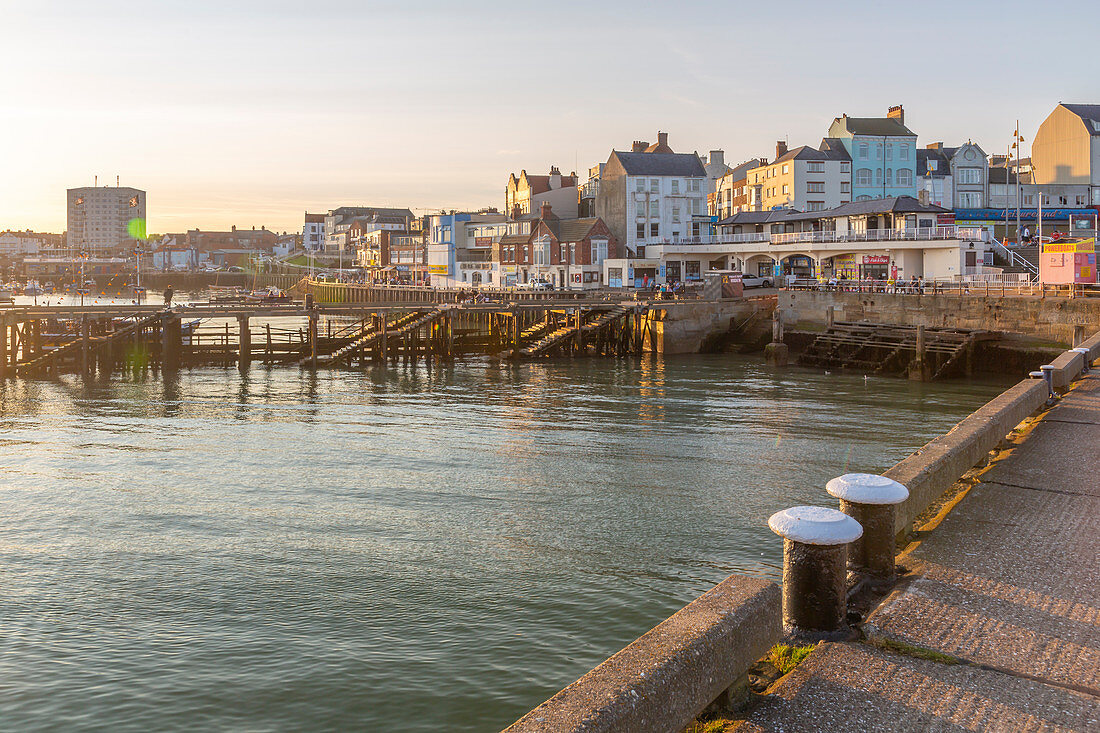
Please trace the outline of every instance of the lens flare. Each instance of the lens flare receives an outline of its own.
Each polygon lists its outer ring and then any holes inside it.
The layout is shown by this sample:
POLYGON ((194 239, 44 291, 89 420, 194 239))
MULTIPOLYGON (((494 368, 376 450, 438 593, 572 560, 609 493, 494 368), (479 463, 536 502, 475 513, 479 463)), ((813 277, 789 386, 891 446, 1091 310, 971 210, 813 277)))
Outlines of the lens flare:
POLYGON ((133 239, 142 240, 146 240, 146 223, 144 219, 139 217, 136 217, 128 221, 127 228, 129 236, 133 239))

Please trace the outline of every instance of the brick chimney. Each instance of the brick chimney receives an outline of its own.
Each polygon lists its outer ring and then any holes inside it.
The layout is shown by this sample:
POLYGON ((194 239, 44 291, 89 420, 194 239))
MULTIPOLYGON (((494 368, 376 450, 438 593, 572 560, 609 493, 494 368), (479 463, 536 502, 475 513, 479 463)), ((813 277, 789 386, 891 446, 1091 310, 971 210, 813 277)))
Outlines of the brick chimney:
POLYGON ((927 144, 927 149, 932 150, 938 150, 936 151, 942 150, 944 146, 944 142, 936 142, 927 144))
POLYGON ((786 141, 776 141, 776 161, 788 152, 788 147, 786 141))
POLYGON ((549 179, 549 185, 551 189, 557 189, 561 187, 561 176, 560 169, 553 165, 550 170, 549 179))
POLYGON ((657 135, 657 142, 658 146, 665 147, 668 145, 667 141, 668 137, 668 133, 659 131, 657 135))
POLYGON ((905 125, 904 110, 902 105, 889 107, 887 117, 889 118, 898 120, 900 124, 905 125))
POLYGON ((711 150, 709 154, 709 163, 711 164, 724 165, 724 150, 711 150))
POLYGON ((544 219, 548 219, 550 217, 552 208, 551 204, 547 201, 542 201, 540 208, 540 218, 544 219))
POLYGON ((644 141, 639 141, 635 140, 637 141, 633 141, 631 152, 636 153, 641 153, 645 151, 645 149, 649 147, 649 143, 644 141))
POLYGON ((512 211, 512 219, 515 220, 519 219, 521 215, 521 209, 518 203, 514 203, 512 211))

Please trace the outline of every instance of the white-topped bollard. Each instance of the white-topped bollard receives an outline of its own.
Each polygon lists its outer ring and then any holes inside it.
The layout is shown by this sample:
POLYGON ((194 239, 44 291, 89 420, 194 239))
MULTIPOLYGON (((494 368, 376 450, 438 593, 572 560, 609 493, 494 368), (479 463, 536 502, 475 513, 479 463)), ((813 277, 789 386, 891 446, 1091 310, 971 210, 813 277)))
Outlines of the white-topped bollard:
POLYGON ((782 603, 784 624, 803 631, 832 632, 845 628, 847 608, 847 546, 862 535, 863 529, 857 521, 843 512, 823 507, 797 506, 773 514, 769 520, 769 527, 784 539, 783 591, 782 603))
POLYGON ((849 473, 833 479, 826 484, 827 492, 840 500, 840 511, 858 521, 863 529, 863 536, 852 543, 849 549, 848 562, 854 568, 864 569, 878 581, 892 581, 895 573, 895 520, 896 506, 906 500, 909 495, 907 488, 896 481, 880 475, 860 473, 849 473))
POLYGON ((1072 349, 1072 351, 1081 354, 1083 359, 1083 366, 1082 373, 1088 373, 1091 367, 1091 361, 1090 356, 1091 350, 1083 347, 1077 347, 1072 349))
POLYGON ((1056 396, 1053 385, 1053 373, 1056 367, 1049 365, 1041 365, 1040 370, 1048 387, 1048 400, 1054 400, 1056 396))

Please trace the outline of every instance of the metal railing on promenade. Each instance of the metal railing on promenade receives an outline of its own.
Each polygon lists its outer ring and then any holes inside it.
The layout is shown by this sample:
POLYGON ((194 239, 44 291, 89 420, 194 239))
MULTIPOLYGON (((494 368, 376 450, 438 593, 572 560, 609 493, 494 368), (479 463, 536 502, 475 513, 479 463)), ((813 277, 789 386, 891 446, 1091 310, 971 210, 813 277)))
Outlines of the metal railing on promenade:
POLYGON ((900 295, 936 295, 988 297, 1022 296, 1035 297, 1100 297, 1100 284, 1047 284, 1027 281, 991 280, 963 281, 949 280, 900 280, 896 281, 878 280, 835 280, 825 281, 808 278, 789 281, 783 289, 788 290, 851 293, 874 293, 900 295))

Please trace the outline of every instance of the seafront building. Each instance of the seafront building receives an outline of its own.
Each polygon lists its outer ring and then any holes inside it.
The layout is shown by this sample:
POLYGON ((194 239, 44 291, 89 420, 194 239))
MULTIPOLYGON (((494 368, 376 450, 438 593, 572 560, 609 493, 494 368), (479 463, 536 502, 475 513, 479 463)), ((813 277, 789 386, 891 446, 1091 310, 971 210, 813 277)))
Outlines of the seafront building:
POLYGON ((349 263, 354 257, 354 248, 349 246, 347 234, 353 223, 361 221, 361 230, 372 231, 376 229, 407 230, 414 218, 410 209, 362 206, 346 207, 329 210, 325 216, 324 225, 324 253, 331 255, 342 255, 347 258, 349 263))
POLYGON ((646 244, 647 259, 605 261, 605 279, 614 286, 620 279, 625 287, 640 287, 647 279, 658 284, 678 280, 700 280, 703 272, 713 269, 731 269, 768 278, 777 283, 785 276, 824 278, 929 278, 950 279, 979 273, 985 265, 987 244, 980 230, 956 226, 950 210, 925 204, 910 196, 856 201, 823 211, 802 212, 791 209, 740 212, 719 222, 715 236, 646 244))
POLYGON ((735 213, 751 209, 748 176, 749 172, 761 166, 767 165, 767 159, 761 158, 747 161, 733 168, 716 182, 713 192, 708 193, 708 210, 715 221, 728 217, 735 213))
POLYGON ((579 289, 596 289, 606 282, 603 276, 603 264, 607 259, 619 257, 618 242, 605 222, 598 217, 572 218, 558 218, 549 203, 542 203, 538 218, 530 223, 530 230, 524 241, 520 241, 521 234, 507 243, 501 250, 501 266, 515 266, 519 283, 536 279, 543 280, 558 288, 579 289))
POLYGON ((146 192, 135 188, 125 187, 95 186, 67 189, 66 195, 67 218, 66 245, 73 252, 83 252, 90 256, 98 256, 123 253, 133 249, 144 235, 147 212, 146 192))
POLYGON ((805 145, 789 151, 786 142, 780 140, 776 145, 776 156, 773 162, 755 167, 746 174, 747 209, 756 211, 784 208, 791 208, 803 211, 819 211, 851 201, 851 159, 845 146, 835 139, 825 139, 818 150, 805 145))
POLYGON ((493 257, 494 246, 510 231, 507 217, 493 209, 476 212, 454 212, 430 216, 429 221, 427 247, 427 266, 433 287, 449 288, 486 285, 492 286, 501 284, 500 259, 493 257))
POLYGON ((929 144, 926 148, 917 150, 917 168, 919 197, 922 202, 953 209, 960 208, 983 208, 989 206, 990 186, 988 156, 982 148, 970 141, 956 147, 947 147, 941 142, 929 144))
POLYGON ((1031 171, 1035 182, 1042 190, 1044 207, 1075 207, 1100 206, 1100 104, 1070 104, 1060 103, 1041 124, 1034 138, 1031 153, 1031 171))
POLYGON ((313 214, 305 211, 302 235, 302 246, 306 251, 315 252, 322 250, 324 246, 325 224, 326 214, 313 214))
POLYGON ((549 203, 565 217, 574 218, 578 216, 579 194, 576 172, 564 177, 555 165, 547 175, 529 175, 526 170, 521 170, 520 175, 510 174, 506 187, 504 213, 514 217, 537 213, 543 203, 549 203))
POLYGON ((887 116, 882 118, 854 118, 845 114, 833 120, 826 137, 838 140, 848 152, 853 168, 851 186, 852 201, 903 196, 916 197, 916 151, 917 135, 905 125, 904 109, 900 105, 889 108, 887 116))
POLYGON ((667 143, 667 132, 658 132, 658 143, 650 145, 642 141, 634 141, 630 153, 613 150, 600 176, 599 191, 595 203, 596 215, 604 221, 617 241, 623 245, 630 256, 646 259, 646 243, 664 238, 696 237, 710 233, 711 220, 707 208, 707 173, 699 156, 694 153, 678 154, 667 143))

